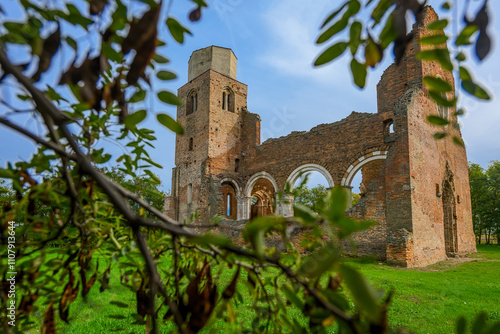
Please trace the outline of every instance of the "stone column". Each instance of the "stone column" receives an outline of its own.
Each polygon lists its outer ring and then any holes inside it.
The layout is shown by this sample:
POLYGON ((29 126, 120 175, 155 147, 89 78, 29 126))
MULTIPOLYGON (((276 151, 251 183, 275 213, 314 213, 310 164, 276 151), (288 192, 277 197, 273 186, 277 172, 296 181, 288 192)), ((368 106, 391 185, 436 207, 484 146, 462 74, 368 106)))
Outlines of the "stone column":
POLYGON ((276 195, 276 215, 280 215, 286 217, 293 217, 294 214, 293 207, 294 198, 292 194, 284 193, 283 193, 281 197, 283 197, 279 200, 278 195, 276 195))
POLYGON ((352 206, 352 186, 345 186, 342 188, 344 188, 347 194, 347 209, 350 209, 352 206))
POLYGON ((241 196, 243 197, 236 196, 237 204, 237 220, 246 220, 250 219, 251 201, 251 197, 247 197, 241 196))

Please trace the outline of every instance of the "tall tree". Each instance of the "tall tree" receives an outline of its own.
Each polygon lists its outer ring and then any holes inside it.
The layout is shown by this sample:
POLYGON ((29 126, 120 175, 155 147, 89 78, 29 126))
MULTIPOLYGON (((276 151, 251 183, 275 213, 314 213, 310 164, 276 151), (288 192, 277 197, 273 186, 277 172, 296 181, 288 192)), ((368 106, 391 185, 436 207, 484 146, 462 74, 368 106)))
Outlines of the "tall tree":
POLYGON ((472 213, 475 233, 479 244, 480 244, 484 235, 486 244, 491 243, 492 234, 496 236, 497 242, 500 231, 500 203, 499 199, 500 193, 500 161, 492 161, 486 171, 479 164, 469 163, 469 175, 471 190, 471 195, 472 213))

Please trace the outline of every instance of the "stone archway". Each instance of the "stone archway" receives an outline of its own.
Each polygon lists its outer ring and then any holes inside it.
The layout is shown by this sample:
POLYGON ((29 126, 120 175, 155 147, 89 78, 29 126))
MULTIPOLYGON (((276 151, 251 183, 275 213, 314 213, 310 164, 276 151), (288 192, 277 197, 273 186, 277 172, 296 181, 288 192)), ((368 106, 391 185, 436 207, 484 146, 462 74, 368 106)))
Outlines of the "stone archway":
POLYGON ((458 250, 457 238, 457 219, 455 195, 455 191, 453 173, 450 169, 449 165, 447 162, 442 188, 443 219, 444 237, 444 244, 446 253, 448 257, 454 257, 458 250))
POLYGON ((300 176, 305 173, 314 171, 318 172, 324 176, 328 183, 329 188, 333 188, 335 185, 332 177, 326 168, 322 166, 317 164, 309 163, 310 164, 305 164, 298 167, 290 174, 286 181, 289 185, 291 191, 293 188, 295 183, 300 176))
POLYGON ((242 196, 238 198, 238 219, 249 219, 255 216, 264 215, 274 213, 273 204, 275 200, 275 195, 278 191, 277 183, 272 175, 264 171, 253 174, 247 182, 244 190, 242 196), (253 201, 252 200, 253 197, 257 197, 253 201))
POLYGON ((234 220, 238 220, 238 200, 241 196, 241 192, 237 182, 230 178, 224 178, 221 182, 221 188, 223 204, 223 216, 228 219, 234 220))
MULTIPOLYGON (((372 152, 368 153, 362 155, 353 162, 350 165, 347 169, 341 181, 341 186, 345 188, 349 194, 348 195, 349 200, 353 199, 352 198, 352 191, 351 193, 352 188, 351 184, 356 174, 366 165, 374 161, 379 160, 383 160, 387 159, 387 155, 388 151, 377 150, 372 152)), ((349 202, 348 207, 350 207, 353 205, 349 202)), ((366 187, 369 185, 367 184, 364 186, 366 187)))

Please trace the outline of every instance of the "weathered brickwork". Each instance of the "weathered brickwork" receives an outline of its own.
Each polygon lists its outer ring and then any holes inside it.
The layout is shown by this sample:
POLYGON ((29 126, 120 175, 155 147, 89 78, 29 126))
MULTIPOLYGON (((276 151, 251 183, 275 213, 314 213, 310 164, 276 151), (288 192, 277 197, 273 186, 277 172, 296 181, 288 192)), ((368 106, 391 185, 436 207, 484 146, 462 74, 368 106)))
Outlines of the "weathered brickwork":
MULTIPOLYGON (((266 214, 293 215, 293 198, 288 193, 278 199, 277 193, 284 190, 287 183, 293 186, 301 172, 316 171, 324 175, 331 187, 339 185, 350 191, 353 178, 358 173, 362 173, 361 200, 346 213, 356 219, 370 219, 378 222, 372 229, 356 235, 358 254, 372 254, 383 260, 408 267, 428 265, 452 256, 476 252, 472 227, 470 193, 465 149, 446 140, 435 141, 432 134, 440 129, 427 124, 426 117, 433 114, 445 114, 452 120, 455 110, 440 110, 428 96, 422 79, 427 75, 438 75, 453 83, 452 74, 442 71, 438 64, 418 61, 415 56, 421 49, 417 39, 429 33, 424 28, 438 17, 430 7, 426 7, 423 23, 413 25, 414 36, 402 61, 387 68, 377 86, 378 112, 374 114, 354 112, 346 118, 334 123, 318 125, 309 131, 293 132, 289 135, 260 142, 260 116, 247 111, 247 86, 236 80, 236 58, 230 49, 211 46, 194 52, 189 63, 190 82, 179 89, 178 94, 185 102, 177 111, 177 120, 185 127, 185 134, 176 138, 176 164, 172 176, 172 196, 165 200, 165 210, 172 217, 181 221, 190 218, 195 211, 199 211, 199 221, 206 221, 217 215, 227 218, 230 224, 241 227, 250 218, 266 214)), ((460 129, 447 129, 454 135, 461 139, 460 129)), ((231 237, 238 239, 232 227, 231 237)))

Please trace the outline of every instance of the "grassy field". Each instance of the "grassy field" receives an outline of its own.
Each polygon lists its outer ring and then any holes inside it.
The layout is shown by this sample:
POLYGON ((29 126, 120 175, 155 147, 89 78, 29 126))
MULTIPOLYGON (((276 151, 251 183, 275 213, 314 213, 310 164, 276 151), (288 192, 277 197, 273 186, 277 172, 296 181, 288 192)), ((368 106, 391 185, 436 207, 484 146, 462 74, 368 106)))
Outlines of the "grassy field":
MULTIPOLYGON (((451 260, 422 269, 408 269, 393 267, 377 263, 359 263, 352 261, 353 265, 359 268, 375 287, 387 290, 393 288, 395 292, 389 315, 391 325, 404 327, 417 333, 454 333, 456 318, 463 314, 470 322, 479 311, 487 311, 490 320, 500 321, 500 247, 480 245, 478 249, 479 253, 472 255, 469 259, 451 260)), ((98 287, 94 287, 85 302, 80 296, 71 306, 70 324, 58 323, 58 332, 67 333, 144 333, 144 326, 134 323, 135 303, 135 295, 119 284, 119 273, 114 271, 111 278, 112 289, 99 294, 98 287)), ((246 319, 247 310, 241 304, 236 311, 239 315, 238 319, 246 319)), ((296 315, 301 323, 306 323, 300 311, 291 307, 291 314, 296 315)), ((233 275, 229 273, 222 278, 221 287, 228 285, 233 275)), ((43 309, 35 315, 41 321, 43 317, 43 309)), ((164 326, 162 332, 167 333, 173 328, 164 326)))

